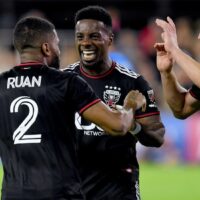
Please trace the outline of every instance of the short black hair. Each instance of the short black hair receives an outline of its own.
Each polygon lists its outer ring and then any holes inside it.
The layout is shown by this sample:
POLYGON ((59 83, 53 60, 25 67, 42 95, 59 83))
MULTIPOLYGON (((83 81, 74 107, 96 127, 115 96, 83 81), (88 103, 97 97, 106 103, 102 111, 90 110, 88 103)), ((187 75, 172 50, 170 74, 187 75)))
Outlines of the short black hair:
POLYGON ((96 5, 97 6, 88 6, 81 9, 76 12, 75 19, 75 25, 79 20, 86 19, 92 19, 96 20, 101 21, 106 25, 109 27, 112 27, 112 20, 111 16, 107 10, 100 6, 96 5))
POLYGON ((20 19, 17 23, 14 29, 14 33, 13 42, 16 49, 20 52, 24 49, 27 48, 32 48, 40 46, 42 43, 48 40, 48 38, 53 36, 53 31, 55 28, 55 26, 49 21, 45 19, 37 17, 27 17, 20 19))

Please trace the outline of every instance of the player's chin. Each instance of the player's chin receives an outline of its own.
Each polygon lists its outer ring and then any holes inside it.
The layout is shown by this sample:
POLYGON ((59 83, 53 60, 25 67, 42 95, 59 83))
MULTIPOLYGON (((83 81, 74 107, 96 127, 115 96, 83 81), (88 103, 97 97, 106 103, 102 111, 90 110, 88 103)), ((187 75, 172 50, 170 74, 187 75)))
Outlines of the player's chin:
POLYGON ((84 66, 91 67, 95 65, 97 63, 96 60, 88 60, 82 59, 82 62, 84 66))

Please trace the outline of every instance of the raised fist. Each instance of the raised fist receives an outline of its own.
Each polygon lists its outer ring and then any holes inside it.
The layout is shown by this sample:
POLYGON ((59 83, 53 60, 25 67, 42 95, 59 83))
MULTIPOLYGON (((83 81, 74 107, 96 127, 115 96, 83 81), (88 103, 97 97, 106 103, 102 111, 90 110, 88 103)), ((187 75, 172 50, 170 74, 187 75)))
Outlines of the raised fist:
POLYGON ((125 98, 123 107, 126 109, 127 107, 127 109, 132 108, 134 111, 138 109, 142 108, 143 113, 146 109, 146 99, 144 95, 137 90, 133 90, 129 92, 125 98))

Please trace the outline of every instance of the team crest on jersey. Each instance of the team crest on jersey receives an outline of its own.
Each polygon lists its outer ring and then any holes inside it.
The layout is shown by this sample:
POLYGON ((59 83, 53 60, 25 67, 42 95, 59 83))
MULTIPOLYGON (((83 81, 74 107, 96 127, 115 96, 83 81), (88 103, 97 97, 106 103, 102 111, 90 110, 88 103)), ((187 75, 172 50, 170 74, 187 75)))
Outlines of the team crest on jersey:
POLYGON ((149 107, 156 107, 155 98, 154 91, 152 90, 151 90, 147 91, 147 92, 150 102, 149 107))
POLYGON ((112 107, 116 105, 116 104, 119 100, 121 95, 120 90, 121 92, 121 88, 114 86, 110 86, 106 85, 105 88, 106 89, 103 94, 103 96, 104 100, 109 107, 112 107))

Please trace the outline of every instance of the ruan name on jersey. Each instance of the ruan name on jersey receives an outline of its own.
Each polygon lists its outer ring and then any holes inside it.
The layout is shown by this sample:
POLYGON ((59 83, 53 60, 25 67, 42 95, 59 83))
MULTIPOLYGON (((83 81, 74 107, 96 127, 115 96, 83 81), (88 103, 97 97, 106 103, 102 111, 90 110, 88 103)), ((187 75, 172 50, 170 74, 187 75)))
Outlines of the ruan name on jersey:
POLYGON ((40 87, 41 85, 42 76, 34 77, 36 76, 31 77, 25 76, 27 77, 23 76, 18 76, 16 77, 12 77, 8 78, 7 83, 7 89, 13 88, 26 87, 40 87))

